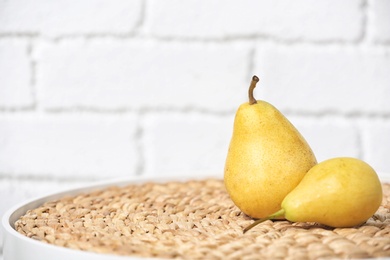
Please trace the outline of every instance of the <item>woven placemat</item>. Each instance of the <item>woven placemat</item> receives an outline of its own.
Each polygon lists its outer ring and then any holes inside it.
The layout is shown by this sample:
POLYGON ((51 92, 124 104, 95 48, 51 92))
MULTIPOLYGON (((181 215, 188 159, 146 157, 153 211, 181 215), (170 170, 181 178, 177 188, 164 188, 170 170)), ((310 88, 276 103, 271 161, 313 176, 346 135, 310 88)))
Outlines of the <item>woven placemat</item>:
POLYGON ((171 182, 163 184, 151 183, 121 187, 113 187, 72 197, 65 197, 59 200, 48 202, 38 208, 30 210, 15 223, 16 230, 30 238, 44 242, 74 249, 113 254, 165 258, 198 259, 314 259, 324 258, 365 258, 390 256, 390 184, 383 184, 384 196, 382 205, 375 215, 362 226, 354 228, 330 228, 313 223, 293 223, 286 221, 266 221, 244 234, 242 229, 254 221, 245 215, 233 204, 225 190, 222 180, 207 179, 207 180, 183 182, 171 182))

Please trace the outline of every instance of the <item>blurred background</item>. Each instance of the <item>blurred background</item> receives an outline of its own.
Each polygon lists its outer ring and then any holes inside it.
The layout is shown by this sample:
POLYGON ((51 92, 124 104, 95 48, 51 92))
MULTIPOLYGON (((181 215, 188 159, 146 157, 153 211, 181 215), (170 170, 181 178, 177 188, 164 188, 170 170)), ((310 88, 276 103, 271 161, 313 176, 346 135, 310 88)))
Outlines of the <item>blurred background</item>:
POLYGON ((338 156, 351 156, 365 160, 377 170, 383 180, 390 178, 390 0, 347 0, 343 1, 273 0, 250 1, 192 0, 116 0, 52 1, 0 0, 0 216, 11 206, 30 197, 95 181, 132 176, 178 176, 189 177, 210 174, 222 177, 235 111, 240 104, 247 101, 247 90, 253 73, 261 78, 254 95, 273 104, 287 116, 309 142, 319 161, 338 156))

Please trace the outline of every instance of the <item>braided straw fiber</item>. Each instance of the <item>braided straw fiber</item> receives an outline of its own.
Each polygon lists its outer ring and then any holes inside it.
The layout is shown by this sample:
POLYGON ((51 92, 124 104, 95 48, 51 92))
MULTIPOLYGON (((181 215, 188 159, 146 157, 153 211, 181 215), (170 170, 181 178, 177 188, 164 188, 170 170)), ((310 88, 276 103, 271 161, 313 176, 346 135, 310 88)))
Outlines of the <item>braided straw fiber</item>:
POLYGON ((244 234, 242 229, 252 223, 252 219, 244 215, 231 201, 224 188, 223 181, 208 179, 203 181, 173 182, 163 184, 151 183, 121 187, 112 187, 102 190, 49 202, 36 209, 29 211, 15 223, 16 229, 21 233, 36 240, 75 249, 114 254, 164 258, 197 259, 302 259, 343 258, 365 258, 390 256, 390 184, 383 184, 384 196, 382 205, 375 215, 363 225, 355 228, 330 228, 312 223, 291 223, 287 221, 266 221, 244 234))

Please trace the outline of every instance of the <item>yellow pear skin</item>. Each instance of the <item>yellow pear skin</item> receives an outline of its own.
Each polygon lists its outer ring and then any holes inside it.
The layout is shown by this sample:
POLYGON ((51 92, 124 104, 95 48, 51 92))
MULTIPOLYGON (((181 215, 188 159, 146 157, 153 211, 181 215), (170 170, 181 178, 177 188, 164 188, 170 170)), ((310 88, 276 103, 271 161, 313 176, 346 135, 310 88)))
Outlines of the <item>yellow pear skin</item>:
POLYGON ((265 101, 258 101, 253 98, 253 90, 259 79, 254 75, 249 91, 249 102, 242 104, 236 113, 233 132, 226 160, 224 175, 225 186, 232 200, 241 211, 254 218, 262 218, 280 209, 282 201, 289 192, 295 188, 304 176, 317 162, 314 154, 306 141, 298 131, 279 110, 265 101))
POLYGON ((315 222, 332 227, 353 227, 364 223, 376 212, 381 204, 383 198, 382 187, 379 179, 374 169, 366 163, 358 159, 346 157, 340 157, 324 161, 311 168, 296 188, 289 193, 284 199, 281 205, 282 209, 267 217, 259 220, 244 229, 245 232, 260 223, 269 219, 274 219, 283 216, 288 220, 294 222, 315 222))
POLYGON ((341 157, 324 161, 313 167, 306 175, 301 182, 292 192, 287 195, 282 204, 282 207, 285 211, 285 216, 288 220, 296 222, 316 222, 333 227, 352 227, 366 222, 378 209, 381 204, 383 196, 381 183, 374 169, 366 163, 358 159, 345 157, 341 157))

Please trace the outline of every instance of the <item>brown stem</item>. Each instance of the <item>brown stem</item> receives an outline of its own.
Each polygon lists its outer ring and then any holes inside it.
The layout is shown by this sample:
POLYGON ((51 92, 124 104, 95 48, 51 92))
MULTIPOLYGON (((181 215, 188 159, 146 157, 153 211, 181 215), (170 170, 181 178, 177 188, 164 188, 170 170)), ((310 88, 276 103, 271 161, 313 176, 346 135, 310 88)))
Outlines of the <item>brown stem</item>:
POLYGON ((285 210, 283 209, 280 210, 272 214, 267 217, 260 219, 257 220, 250 225, 244 228, 243 232, 244 234, 251 229, 261 223, 267 220, 272 220, 277 218, 280 217, 284 216, 285 212, 285 210))
POLYGON ((255 74, 252 78, 252 79, 249 89, 248 93, 249 97, 249 104, 252 105, 257 103, 257 100, 254 98, 253 93, 254 89, 256 86, 257 82, 259 82, 259 79, 255 74))

